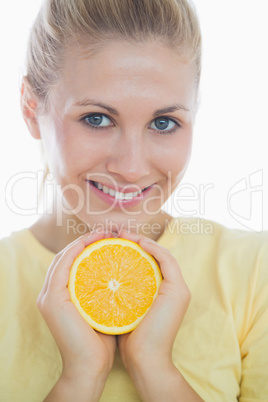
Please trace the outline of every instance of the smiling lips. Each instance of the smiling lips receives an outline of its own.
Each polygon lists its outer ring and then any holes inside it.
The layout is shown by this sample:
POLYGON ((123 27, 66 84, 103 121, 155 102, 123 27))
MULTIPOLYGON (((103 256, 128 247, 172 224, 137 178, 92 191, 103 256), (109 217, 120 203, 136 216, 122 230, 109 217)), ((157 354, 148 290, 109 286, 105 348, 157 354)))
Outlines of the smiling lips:
POLYGON ((100 183, 95 181, 91 181, 92 184, 101 191, 106 194, 108 194, 112 197, 117 200, 131 200, 139 195, 150 187, 152 186, 149 186, 147 187, 142 190, 141 190, 134 192, 120 192, 114 189, 112 189, 100 183))

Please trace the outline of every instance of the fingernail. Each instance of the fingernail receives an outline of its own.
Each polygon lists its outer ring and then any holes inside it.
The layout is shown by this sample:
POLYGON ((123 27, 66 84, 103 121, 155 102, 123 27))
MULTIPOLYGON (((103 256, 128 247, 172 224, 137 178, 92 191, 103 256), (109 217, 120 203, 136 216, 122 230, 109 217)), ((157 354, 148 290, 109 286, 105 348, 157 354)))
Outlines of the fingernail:
POLYGON ((143 238, 142 240, 149 243, 155 244, 155 241, 149 238, 143 238))

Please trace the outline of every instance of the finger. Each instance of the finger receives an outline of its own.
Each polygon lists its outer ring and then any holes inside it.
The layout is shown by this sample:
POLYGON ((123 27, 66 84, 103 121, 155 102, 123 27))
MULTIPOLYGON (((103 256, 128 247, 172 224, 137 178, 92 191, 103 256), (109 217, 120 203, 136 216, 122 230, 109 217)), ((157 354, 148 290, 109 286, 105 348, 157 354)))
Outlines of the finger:
POLYGON ((84 248, 93 243, 104 238, 105 234, 104 232, 99 233, 93 232, 88 235, 87 237, 83 237, 66 249, 55 266, 50 276, 48 284, 48 291, 59 291, 65 289, 68 283, 69 279, 70 269, 74 261, 78 256, 84 249, 84 248))
POLYGON ((177 261, 167 249, 161 246, 156 242, 149 238, 145 236, 140 234, 130 233, 125 230, 121 230, 120 235, 123 238, 134 241, 140 245, 143 249, 155 258, 160 267, 166 285, 171 284, 174 289, 179 286, 181 287, 186 285, 184 280, 179 266, 177 261))
MULTIPOLYGON (((161 271, 163 265, 163 270, 165 271, 166 262, 174 265, 174 263, 178 265, 177 262, 170 252, 166 249, 153 240, 145 236, 140 234, 130 233, 125 230, 121 230, 120 233, 121 237, 126 239, 131 240, 137 243, 146 251, 150 254, 154 256, 154 258, 158 261, 161 266, 161 271)), ((173 270, 175 273, 178 269, 173 270)), ((164 272, 162 272, 163 274, 164 276, 164 272)))
POLYGON ((149 239, 147 240, 153 242, 156 244, 161 248, 165 250, 167 250, 166 249, 156 242, 149 238, 141 234, 132 233, 127 231, 123 229, 119 232, 120 237, 123 238, 134 241, 134 242, 139 243, 140 243, 141 240, 144 240, 149 239))
POLYGON ((114 237, 114 233, 112 231, 108 230, 105 232, 105 234, 104 238, 107 238, 105 239, 109 238, 113 238, 114 237))
POLYGON ((141 247, 155 258, 158 262, 164 279, 161 284, 157 296, 148 312, 148 316, 146 321, 149 326, 151 331, 157 333, 159 320, 161 321, 161 326, 169 329, 169 337, 172 341, 166 344, 173 344, 173 342, 177 333, 182 320, 189 306, 191 298, 191 293, 184 279, 178 263, 174 256, 166 249, 160 246, 152 240, 147 238, 141 240, 140 243, 141 247))
POLYGON ((44 294, 46 293, 50 276, 54 268, 54 267, 57 263, 61 256, 61 253, 59 253, 53 258, 52 262, 49 267, 46 274, 45 281, 42 288, 40 294, 39 292, 38 300, 43 297, 44 294))
POLYGON ((40 297, 42 297, 46 292, 48 287, 49 279, 56 265, 62 256, 65 251, 81 240, 81 239, 86 238, 89 236, 89 233, 88 233, 81 236, 77 239, 73 241, 73 242, 69 244, 57 254, 55 256, 47 272, 44 284, 39 296, 40 297))
POLYGON ((140 240, 141 236, 140 234, 132 233, 124 229, 121 229, 118 233, 118 237, 123 238, 137 242, 140 240))
POLYGON ((145 236, 140 234, 130 233, 125 230, 120 230, 120 237, 133 241, 139 244, 141 247, 155 258, 160 266, 163 276, 167 281, 173 282, 174 280, 178 280, 178 274, 180 279, 182 279, 181 273, 177 262, 170 252, 168 250, 161 246, 156 242, 149 238, 145 236))
POLYGON ((118 238, 119 237, 126 239, 131 240, 137 243, 138 243, 143 239, 147 239, 147 237, 141 234, 139 234, 126 231, 128 230, 122 229, 121 229, 118 234, 118 238))
POLYGON ((161 271, 165 281, 173 283, 184 281, 179 265, 177 261, 174 257, 169 251, 152 240, 147 238, 142 238, 139 243, 142 248, 156 259, 160 265, 161 271))

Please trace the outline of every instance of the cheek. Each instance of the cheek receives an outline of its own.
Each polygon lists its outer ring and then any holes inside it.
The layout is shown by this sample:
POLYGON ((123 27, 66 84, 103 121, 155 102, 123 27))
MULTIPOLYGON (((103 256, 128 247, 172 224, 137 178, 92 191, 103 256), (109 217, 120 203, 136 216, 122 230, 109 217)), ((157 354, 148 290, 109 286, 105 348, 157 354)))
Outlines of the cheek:
POLYGON ((53 159, 60 176, 75 176, 89 170, 93 167, 98 165, 103 158, 107 146, 97 139, 88 134, 86 130, 82 129, 77 125, 66 122, 61 125, 59 124, 54 132, 54 149, 56 149, 53 159))
POLYGON ((162 171, 166 175, 170 174, 172 181, 176 181, 178 177, 182 175, 185 171, 188 165, 191 153, 192 145, 192 130, 185 130, 185 132, 179 134, 171 139, 167 138, 166 144, 164 144, 158 152, 157 158, 157 162, 158 166, 162 171))

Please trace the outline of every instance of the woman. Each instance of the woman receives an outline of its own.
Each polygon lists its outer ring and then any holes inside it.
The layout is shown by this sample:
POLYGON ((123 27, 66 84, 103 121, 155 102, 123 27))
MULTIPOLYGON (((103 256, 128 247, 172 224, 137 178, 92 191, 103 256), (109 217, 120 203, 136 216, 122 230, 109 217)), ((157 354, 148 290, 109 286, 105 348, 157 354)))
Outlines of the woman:
POLYGON ((268 332, 267 327, 267 234, 256 235, 228 230, 209 221, 203 233, 195 234, 194 229, 199 220, 174 219, 160 209, 183 177, 190 157, 200 74, 201 37, 198 22, 193 9, 186 0, 124 0, 46 0, 36 20, 29 39, 27 75, 23 79, 21 102, 24 119, 32 136, 42 141, 49 171, 56 183, 53 202, 44 216, 29 229, 16 233, 1 242, 1 282, 6 284, 1 297, 5 305, 1 335, 2 356, 1 393, 3 400, 45 401, 138 401, 201 401, 264 400, 268 398, 267 367, 268 332), (70 301, 67 285, 70 267, 75 257, 89 244, 104 237, 119 236, 136 241, 159 261, 164 278, 159 295, 146 317, 132 333, 116 337, 100 334, 86 324, 70 301), (85 234, 81 237, 77 236, 82 224, 85 234))

